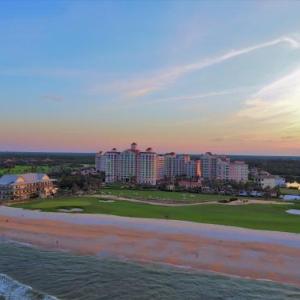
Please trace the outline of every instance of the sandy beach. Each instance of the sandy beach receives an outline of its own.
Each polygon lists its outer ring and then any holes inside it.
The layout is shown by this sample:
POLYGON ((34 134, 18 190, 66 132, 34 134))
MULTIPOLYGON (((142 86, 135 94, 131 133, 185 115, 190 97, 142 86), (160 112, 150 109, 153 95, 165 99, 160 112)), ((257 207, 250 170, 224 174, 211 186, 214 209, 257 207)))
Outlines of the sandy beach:
POLYGON ((0 236, 15 241, 29 243, 47 249, 69 251, 84 254, 103 256, 115 256, 131 260, 170 264, 204 270, 257 279, 266 279, 300 286, 300 235, 289 233, 262 231, 225 226, 178 221, 149 219, 142 219, 102 215, 55 213, 47 213, 0 206, 0 236))

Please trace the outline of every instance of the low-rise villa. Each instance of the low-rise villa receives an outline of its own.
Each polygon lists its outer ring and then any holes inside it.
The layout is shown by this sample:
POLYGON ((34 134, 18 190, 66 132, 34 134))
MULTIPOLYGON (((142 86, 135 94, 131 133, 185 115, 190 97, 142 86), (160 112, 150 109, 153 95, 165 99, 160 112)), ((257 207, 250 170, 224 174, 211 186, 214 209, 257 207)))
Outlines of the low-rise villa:
POLYGON ((48 175, 41 173, 25 173, 27 174, 13 175, 5 175, 0 178, 0 200, 21 200, 28 199, 34 197, 38 197, 45 198, 55 194, 57 192, 57 188, 54 185, 54 180, 50 179, 48 175))

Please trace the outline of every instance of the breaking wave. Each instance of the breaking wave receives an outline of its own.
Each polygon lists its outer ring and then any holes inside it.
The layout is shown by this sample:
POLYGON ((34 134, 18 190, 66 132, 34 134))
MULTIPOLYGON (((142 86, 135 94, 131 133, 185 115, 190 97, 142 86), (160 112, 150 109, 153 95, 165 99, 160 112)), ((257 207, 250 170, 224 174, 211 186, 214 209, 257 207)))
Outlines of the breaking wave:
POLYGON ((206 272, 199 272, 191 269, 179 268, 168 265, 160 265, 148 263, 137 263, 126 260, 116 259, 105 253, 102 258, 91 256, 80 256, 69 253, 48 251, 13 243, 0 243, 0 300, 57 300, 57 298, 69 300, 105 300, 109 299, 128 300, 170 299, 175 300, 185 299, 194 300, 204 299, 209 300, 247 300, 264 300, 268 299, 277 300, 300 300, 300 291, 299 287, 267 281, 253 280, 206 272))
POLYGON ((44 294, 35 290, 31 287, 21 283, 4 274, 0 274, 0 300, 57 300, 57 298, 49 295, 44 294))

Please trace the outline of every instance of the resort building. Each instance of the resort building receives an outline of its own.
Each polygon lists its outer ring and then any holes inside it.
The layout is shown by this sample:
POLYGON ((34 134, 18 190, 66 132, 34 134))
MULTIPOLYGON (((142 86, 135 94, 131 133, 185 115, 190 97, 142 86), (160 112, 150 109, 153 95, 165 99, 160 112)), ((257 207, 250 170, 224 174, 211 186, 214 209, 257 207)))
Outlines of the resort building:
POLYGON ((201 157, 202 176, 203 178, 209 180, 231 181, 240 182, 248 182, 249 171, 248 166, 245 162, 241 161, 237 161, 231 162, 229 157, 214 155, 209 152, 205 154, 201 157))
POLYGON ((99 151, 96 155, 95 161, 95 165, 96 171, 101 172, 105 172, 105 157, 102 152, 103 151, 99 151))
POLYGON ((230 180, 230 159, 226 157, 220 157, 217 159, 216 166, 216 179, 223 181, 227 181, 230 180))
POLYGON ((260 170, 256 168, 252 168, 249 173, 256 183, 263 189, 268 188, 272 189, 276 187, 284 187, 286 186, 286 182, 285 179, 280 176, 276 175, 273 175, 268 172, 264 170, 260 170))
POLYGON ((205 179, 209 180, 213 180, 217 178, 217 166, 218 156, 214 155, 210 152, 208 152, 201 156, 201 169, 202 177, 205 179))
POLYGON ((164 177, 167 178, 174 178, 175 176, 175 162, 176 154, 173 152, 172 152, 164 155, 164 177))
POLYGON ((163 174, 165 174, 164 170, 165 160, 165 156, 163 155, 158 154, 156 157, 156 180, 159 181, 163 180, 165 175, 163 174))
POLYGON ((137 183, 143 185, 156 185, 157 177, 157 154, 151 150, 153 149, 151 148, 147 148, 145 152, 139 152, 138 159, 138 166, 137 183))
POLYGON ((117 151, 116 148, 111 149, 113 150, 107 152, 104 154, 105 166, 105 182, 109 183, 113 183, 119 181, 120 175, 120 167, 119 160, 120 152, 117 151))
POLYGON ((186 166, 190 161, 190 156, 185 154, 178 154, 180 155, 176 155, 175 160, 175 171, 174 173, 175 177, 187 176, 186 175, 186 166))
POLYGON ((164 174, 166 178, 173 179, 177 177, 185 176, 186 174, 186 162, 187 164, 190 160, 190 156, 189 155, 181 154, 177 155, 173 152, 165 154, 164 167, 164 174))
POLYGON ((137 179, 138 158, 139 154, 139 150, 137 149, 137 145, 136 143, 132 143, 130 149, 128 149, 120 153, 119 159, 120 173, 120 181, 124 182, 128 182, 135 183, 137 179))
POLYGON ((184 163, 185 172, 184 173, 187 178, 197 178, 201 177, 201 165, 200 160, 190 160, 184 163))
POLYGON ((267 188, 272 189, 276 187, 277 186, 276 181, 276 177, 272 175, 268 174, 270 175, 260 175, 256 178, 256 182, 259 184, 262 189, 266 189, 267 188))
POLYGON ((0 179, 0 200, 23 200, 28 199, 34 197, 38 197, 45 198, 49 196, 53 195, 57 192, 57 188, 54 185, 53 180, 48 177, 48 175, 40 173, 25 173, 27 174, 15 175, 3 175, 0 179))
POLYGON ((276 187, 280 187, 285 186, 285 181, 280 176, 272 175, 268 173, 266 174, 260 174, 256 179, 256 181, 260 186, 263 189, 269 188, 272 189, 276 187))
POLYGON ((135 183, 143 185, 155 185, 161 181, 172 183, 179 179, 191 179, 196 180, 201 177, 208 180, 215 180, 245 182, 248 180, 248 165, 243 162, 230 162, 229 158, 222 156, 215 155, 209 152, 203 155, 200 160, 192 160, 189 155, 183 154, 177 154, 173 152, 164 154, 158 154, 151 149, 153 148, 148 148, 144 151, 138 150, 136 143, 132 143, 130 148, 122 152, 118 152, 115 148, 103 154, 101 151, 96 154, 95 160, 96 172, 105 172, 105 183, 121 182, 128 183, 135 183))
POLYGON ((237 182, 242 182, 244 183, 248 181, 249 174, 249 170, 248 166, 245 162, 241 161, 234 161, 236 162, 231 162, 229 168, 229 180, 237 182))

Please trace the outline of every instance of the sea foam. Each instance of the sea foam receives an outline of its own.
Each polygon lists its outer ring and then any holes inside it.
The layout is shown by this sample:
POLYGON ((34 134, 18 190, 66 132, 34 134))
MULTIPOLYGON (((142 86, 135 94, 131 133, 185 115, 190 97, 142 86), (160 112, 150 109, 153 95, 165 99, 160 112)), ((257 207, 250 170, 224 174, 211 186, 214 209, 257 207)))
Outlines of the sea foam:
POLYGON ((31 287, 21 283, 6 275, 0 273, 0 299, 11 300, 57 300, 57 298, 49 295, 44 294, 35 290, 31 287))

